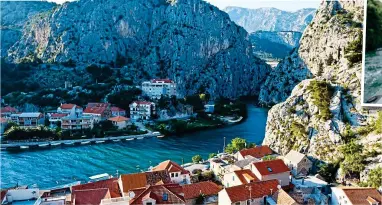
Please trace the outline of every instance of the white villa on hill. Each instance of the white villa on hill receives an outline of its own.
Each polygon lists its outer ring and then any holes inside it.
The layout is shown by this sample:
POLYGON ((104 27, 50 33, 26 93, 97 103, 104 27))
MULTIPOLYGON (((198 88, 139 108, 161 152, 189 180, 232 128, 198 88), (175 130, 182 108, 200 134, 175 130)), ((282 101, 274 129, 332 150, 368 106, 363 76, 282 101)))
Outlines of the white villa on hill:
POLYGON ((147 120, 151 118, 155 113, 155 103, 151 102, 143 101, 135 101, 129 105, 130 109, 130 119, 134 121, 139 120, 147 120))
POLYGON ((150 81, 146 81, 142 83, 142 88, 143 94, 148 96, 151 98, 157 99, 161 98, 162 95, 167 96, 171 96, 176 95, 176 83, 174 83, 174 81, 167 79, 154 79, 150 81))

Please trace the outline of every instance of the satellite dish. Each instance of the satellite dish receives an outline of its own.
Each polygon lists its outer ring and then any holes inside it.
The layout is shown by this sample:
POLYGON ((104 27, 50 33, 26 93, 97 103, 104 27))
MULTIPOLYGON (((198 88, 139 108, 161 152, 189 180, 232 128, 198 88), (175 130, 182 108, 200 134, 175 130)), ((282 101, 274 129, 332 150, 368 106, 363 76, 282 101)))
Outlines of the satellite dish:
POLYGON ((277 185, 277 188, 280 189, 281 189, 281 185, 277 185))
POLYGON ((135 197, 135 193, 131 191, 128 193, 130 199, 133 199, 135 197))

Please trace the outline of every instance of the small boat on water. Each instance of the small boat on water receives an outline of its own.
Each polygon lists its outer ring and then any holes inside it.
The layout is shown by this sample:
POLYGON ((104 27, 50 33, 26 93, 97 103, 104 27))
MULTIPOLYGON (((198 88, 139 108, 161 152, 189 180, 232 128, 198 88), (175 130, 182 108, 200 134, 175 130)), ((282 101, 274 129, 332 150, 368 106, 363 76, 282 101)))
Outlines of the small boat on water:
POLYGON ((92 143, 89 141, 85 141, 80 143, 83 145, 92 143))
POLYGON ((96 141, 95 143, 99 144, 100 143, 104 143, 106 141, 96 141))
POLYGON ((60 143, 52 143, 49 145, 53 146, 57 146, 62 144, 60 143))
POLYGON ((110 177, 112 176, 107 173, 102 173, 104 174, 100 174, 89 177, 90 181, 90 182, 94 182, 102 180, 108 179, 112 178, 110 177))
POLYGON ((29 146, 20 146, 20 149, 29 149, 29 146))
POLYGON ((157 138, 164 138, 166 136, 162 135, 158 135, 157 138))
POLYGON ((42 147, 48 147, 50 145, 48 144, 40 144, 37 146, 42 147))
POLYGON ((140 139, 138 140, 143 139, 144 139, 144 137, 139 137, 136 139, 140 139))
POLYGON ((117 140, 111 140, 114 142, 120 142, 120 139, 115 139, 117 140))
POLYGON ((130 141, 135 139, 134 138, 127 138, 126 141, 130 141))

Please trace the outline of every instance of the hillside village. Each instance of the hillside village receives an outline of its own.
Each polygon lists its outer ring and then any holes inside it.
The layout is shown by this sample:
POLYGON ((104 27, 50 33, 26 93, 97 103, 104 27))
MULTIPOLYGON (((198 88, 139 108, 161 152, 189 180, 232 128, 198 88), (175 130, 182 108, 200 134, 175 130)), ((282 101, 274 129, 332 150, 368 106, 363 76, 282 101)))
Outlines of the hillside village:
POLYGON ((217 154, 211 154, 212 157, 204 161, 199 158, 193 158, 193 163, 180 165, 170 160, 164 161, 146 171, 138 173, 117 173, 114 177, 106 173, 89 177, 89 182, 82 183, 78 182, 49 189, 40 189, 36 187, 23 186, 2 190, 1 195, 2 204, 66 205, 126 205, 141 204, 145 205, 166 204, 178 205, 182 204, 189 205, 193 204, 226 205, 246 205, 265 204, 269 205, 278 204, 286 205, 309 204, 352 204, 356 205, 361 204, 379 205, 382 201, 382 195, 374 188, 359 187, 328 183, 323 177, 318 174, 313 175, 313 163, 307 156, 293 150, 284 156, 280 156, 267 146, 254 146, 250 148, 245 148, 232 154, 223 153, 217 154))

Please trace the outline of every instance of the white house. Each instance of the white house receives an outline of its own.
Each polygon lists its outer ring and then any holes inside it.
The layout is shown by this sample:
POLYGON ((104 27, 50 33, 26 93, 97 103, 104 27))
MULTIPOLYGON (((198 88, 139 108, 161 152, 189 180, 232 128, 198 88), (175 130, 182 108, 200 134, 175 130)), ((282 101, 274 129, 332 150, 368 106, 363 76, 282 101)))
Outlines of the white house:
POLYGON ((122 129, 126 127, 128 124, 129 120, 130 119, 122 116, 117 116, 115 117, 109 118, 108 120, 112 122, 114 125, 118 127, 118 129, 122 129))
POLYGON ((274 179, 278 180, 280 185, 283 186, 289 186, 290 182, 290 171, 289 169, 280 158, 275 160, 271 160, 267 161, 256 162, 252 164, 251 169, 258 179, 262 181, 274 179))
POLYGON ((41 199, 39 189, 35 188, 30 188, 24 189, 26 188, 23 188, 19 189, 11 189, 7 191, 1 204, 39 204, 41 203, 41 199))
POLYGON ((93 128, 94 122, 93 116, 89 115, 79 115, 76 111, 75 107, 72 107, 72 109, 70 113, 66 116, 61 118, 61 129, 66 130, 73 130, 88 129, 93 128))
POLYGON ((245 170, 237 170, 230 173, 225 174, 224 176, 224 180, 223 185, 226 187, 238 186, 239 185, 251 183, 259 180, 252 172, 252 171, 248 169, 243 169, 245 170))
POLYGON ((124 109, 114 106, 110 108, 111 112, 111 114, 113 117, 118 116, 126 116, 126 111, 124 109))
POLYGON ((71 111, 74 106, 75 108, 75 112, 78 114, 82 114, 83 112, 83 108, 77 105, 73 104, 61 104, 57 109, 57 113, 65 113, 69 114, 71 111))
POLYGON ((331 203, 329 204, 336 205, 357 205, 361 204, 370 205, 381 205, 382 199, 382 195, 374 188, 351 187, 332 187, 331 203))
POLYGON ((130 109, 130 119, 134 121, 137 120, 147 120, 151 118, 155 113, 155 103, 151 102, 143 101, 135 101, 129 105, 130 109))
POLYGON ((310 171, 312 167, 312 163, 305 154, 303 154, 293 150, 291 150, 284 158, 284 162, 290 169, 292 174, 296 176, 297 175, 302 175, 306 176, 310 171))
POLYGON ((40 125, 44 125, 44 116, 42 113, 38 112, 24 112, 26 113, 16 114, 12 114, 11 116, 11 120, 18 124, 20 127, 29 128, 34 128, 40 125))
POLYGON ((189 184, 191 183, 190 176, 190 172, 179 165, 172 161, 168 160, 163 162, 162 162, 151 170, 154 171, 160 171, 167 170, 173 183, 184 184, 189 184))
POLYGON ((142 90, 143 94, 148 96, 151 98, 159 99, 162 95, 167 96, 176 96, 176 85, 172 80, 166 79, 154 79, 150 81, 146 81, 142 83, 142 90))
POLYGON ((277 180, 270 180, 266 181, 260 181, 242 185, 226 188, 219 192, 218 197, 218 204, 221 205, 259 205, 264 203, 267 197, 271 195, 278 190, 278 186, 279 184, 277 180))

